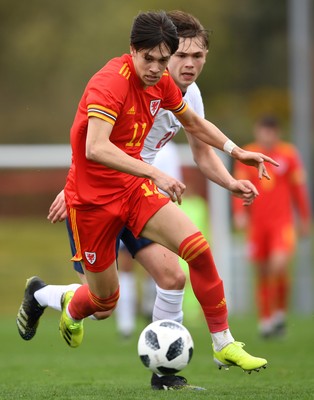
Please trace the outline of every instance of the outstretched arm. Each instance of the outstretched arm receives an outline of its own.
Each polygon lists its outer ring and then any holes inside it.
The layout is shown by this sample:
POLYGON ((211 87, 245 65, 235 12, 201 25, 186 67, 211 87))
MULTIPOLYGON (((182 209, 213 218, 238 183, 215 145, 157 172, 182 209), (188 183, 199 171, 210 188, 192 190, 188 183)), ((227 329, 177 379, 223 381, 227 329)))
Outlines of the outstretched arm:
POLYGON ((193 136, 187 133, 187 137, 193 154, 194 160, 206 178, 230 191, 233 195, 242 199, 245 206, 250 205, 259 194, 255 186, 248 180, 237 180, 231 175, 212 147, 193 136))
POLYGON ((264 162, 268 162, 276 166, 279 166, 277 162, 271 158, 261 153, 245 151, 236 145, 221 131, 212 123, 200 117, 191 109, 187 109, 182 115, 177 115, 177 117, 187 132, 204 142, 218 149, 226 152, 236 159, 247 165, 255 167, 258 171, 258 175, 260 179, 264 176, 268 179, 270 179, 264 162))

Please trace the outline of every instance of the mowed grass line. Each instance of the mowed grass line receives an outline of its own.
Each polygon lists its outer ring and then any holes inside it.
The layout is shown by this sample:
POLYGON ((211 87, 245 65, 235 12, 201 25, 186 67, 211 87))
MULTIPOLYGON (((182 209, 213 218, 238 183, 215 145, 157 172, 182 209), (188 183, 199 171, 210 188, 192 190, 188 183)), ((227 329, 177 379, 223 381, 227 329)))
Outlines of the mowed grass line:
POLYGON ((195 352, 190 365, 183 372, 190 382, 206 387, 207 392, 166 392, 152 391, 149 386, 150 372, 144 368, 137 355, 137 336, 145 325, 144 321, 139 321, 137 333, 128 341, 124 341, 116 334, 115 319, 99 322, 87 320, 85 324, 85 336, 82 345, 76 349, 68 348, 58 332, 58 312, 49 311, 44 314, 36 337, 28 342, 22 341, 17 332, 14 318, 2 317, 0 321, 1 343, 0 380, 0 399, 65 399, 91 399, 95 400, 114 399, 193 399, 198 398, 217 399, 301 399, 313 399, 314 388, 313 363, 314 350, 311 342, 314 325, 313 319, 291 318, 289 332, 285 340, 263 341, 256 337, 253 317, 231 318, 234 336, 247 343, 247 349, 254 354, 266 357, 269 363, 268 368, 258 373, 245 374, 238 368, 232 368, 228 371, 217 369, 213 363, 207 330, 202 320, 189 327, 195 343, 195 352))

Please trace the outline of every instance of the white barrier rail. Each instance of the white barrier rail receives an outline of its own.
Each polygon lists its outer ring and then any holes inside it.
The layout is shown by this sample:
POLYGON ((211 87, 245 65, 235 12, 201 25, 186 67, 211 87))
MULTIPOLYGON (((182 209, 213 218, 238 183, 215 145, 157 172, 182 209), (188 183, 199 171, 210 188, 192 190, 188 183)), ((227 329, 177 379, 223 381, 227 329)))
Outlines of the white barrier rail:
MULTIPOLYGON (((19 144, 17 145, 10 144, 6 145, 0 145, 0 168, 4 169, 21 168, 65 168, 70 166, 71 154, 71 150, 70 145, 63 144, 47 145, 39 144, 33 145, 19 144)), ((178 147, 182 165, 187 166, 191 166, 195 165, 193 159, 189 146, 185 144, 179 144, 178 147)))

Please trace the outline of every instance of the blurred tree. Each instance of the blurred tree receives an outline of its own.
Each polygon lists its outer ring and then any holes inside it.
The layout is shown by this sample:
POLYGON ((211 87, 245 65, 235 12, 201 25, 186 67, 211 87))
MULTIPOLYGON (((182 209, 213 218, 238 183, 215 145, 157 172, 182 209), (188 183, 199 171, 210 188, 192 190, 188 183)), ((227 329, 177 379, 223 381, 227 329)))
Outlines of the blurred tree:
MULTIPOLYGON (((201 76, 200 85, 207 101, 210 117, 234 137, 237 142, 243 143, 250 134, 252 123, 256 116, 269 110, 271 104, 273 112, 282 112, 282 105, 272 100, 273 92, 280 93, 280 97, 286 105, 288 101, 287 86, 286 1, 275 2, 267 0, 261 2, 257 0, 239 0, 235 3, 230 0, 220 2, 221 7, 217 27, 213 27, 212 52, 209 57, 211 79, 209 85, 207 79, 207 92, 205 82, 206 76, 201 76), (256 108, 256 98, 260 107, 256 108), (267 108, 262 106, 268 104, 267 108)), ((288 119, 288 107, 286 107, 284 115, 280 115, 285 119, 288 119)))
POLYGON ((237 140, 244 142, 250 131, 252 121, 260 111, 264 112, 263 106, 272 104, 275 112, 279 112, 285 120, 289 117, 287 88, 286 1, 259 0, 222 0, 208 3, 203 0, 194 0, 193 4, 186 0, 140 0, 133 2, 126 0, 117 0, 110 2, 103 0, 75 0, 43 2, 39 0, 30 0, 25 3, 2 0, 0 4, 0 90, 1 143, 68 143, 68 134, 79 99, 89 77, 109 59, 124 52, 129 52, 128 39, 133 18, 140 10, 168 10, 178 8, 196 15, 212 33, 207 65, 198 82, 203 92, 207 117, 237 140))

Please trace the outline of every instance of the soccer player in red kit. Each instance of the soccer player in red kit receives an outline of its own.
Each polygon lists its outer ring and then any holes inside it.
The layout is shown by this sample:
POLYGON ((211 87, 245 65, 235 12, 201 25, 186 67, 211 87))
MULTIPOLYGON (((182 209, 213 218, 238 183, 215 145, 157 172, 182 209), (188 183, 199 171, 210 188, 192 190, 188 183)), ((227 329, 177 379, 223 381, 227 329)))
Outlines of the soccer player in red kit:
POLYGON ((240 163, 235 163, 235 176, 239 179, 249 179, 257 186, 260 196, 250 205, 244 208, 237 199, 233 199, 234 211, 234 221, 237 228, 246 228, 248 235, 248 248, 249 256, 256 267, 257 283, 256 296, 259 320, 259 329, 262 337, 284 335, 289 296, 289 264, 294 253, 296 242, 295 213, 298 217, 299 223, 299 231, 301 235, 309 235, 311 222, 310 204, 305 181, 305 173, 296 148, 291 144, 280 140, 280 128, 277 119, 272 116, 265 116, 256 123, 255 130, 255 141, 244 148, 248 150, 262 152, 279 161, 279 167, 274 168, 270 165, 269 172, 271 180, 259 180, 252 174, 250 169, 240 163))
POLYGON ((213 124, 199 117, 182 99, 182 94, 168 73, 166 68, 171 55, 175 53, 179 42, 175 26, 164 12, 141 13, 135 18, 131 33, 130 54, 113 59, 91 78, 81 99, 71 131, 72 163, 65 187, 66 201, 77 252, 75 259, 83 262, 85 274, 88 284, 77 289, 75 293, 67 291, 62 302, 62 313, 59 327, 64 340, 72 347, 79 346, 83 338, 83 319, 99 311, 113 310, 119 298, 119 284, 115 258, 116 237, 123 226, 129 228, 135 236, 143 236, 168 248, 186 261, 189 265, 192 287, 202 307, 213 342, 214 360, 221 367, 238 366, 247 371, 258 370, 266 365, 266 359, 251 356, 243 348, 243 344, 234 340, 229 329, 227 318, 227 309, 222 281, 219 276, 207 242, 201 233, 189 219, 173 202, 181 203, 181 197, 185 187, 183 183, 141 160, 140 153, 146 136, 160 107, 172 111, 187 131, 206 143, 226 152, 248 165, 257 167, 260 178, 269 177, 263 161, 278 165, 271 158, 259 153, 245 151, 234 144, 213 124), (166 192, 169 198, 160 193, 157 187, 166 192))

